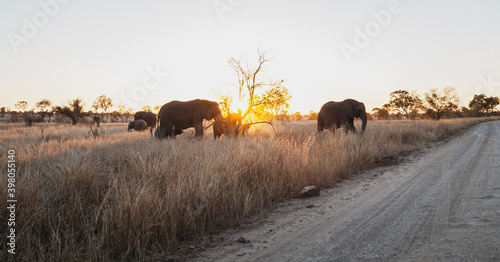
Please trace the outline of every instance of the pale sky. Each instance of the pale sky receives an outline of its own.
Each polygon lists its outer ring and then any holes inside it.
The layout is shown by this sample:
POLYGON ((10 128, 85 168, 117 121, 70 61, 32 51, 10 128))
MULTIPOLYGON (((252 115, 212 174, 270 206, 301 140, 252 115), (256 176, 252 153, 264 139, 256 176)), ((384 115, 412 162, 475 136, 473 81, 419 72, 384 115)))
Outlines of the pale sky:
POLYGON ((318 110, 325 102, 353 98, 365 103, 368 110, 388 102, 390 92, 400 89, 416 90, 421 96, 431 88, 455 87, 464 106, 477 92, 500 97, 500 1, 412 0, 317 1, 279 0, 198 0, 184 1, 150 0, 146 1, 118 0, 99 1, 95 0, 43 0, 31 1, 1 0, 0 5, 0 106, 14 107, 15 101, 24 100, 32 106, 41 99, 46 98, 59 105, 78 97, 83 99, 88 109, 96 97, 104 94, 112 98, 115 104, 139 109, 143 106, 163 104, 173 100, 188 100, 198 98, 217 100, 217 93, 236 93, 236 74, 227 62, 232 57, 245 57, 251 62, 256 60, 258 46, 267 51, 271 60, 262 76, 273 80, 284 79, 284 84, 293 96, 289 112, 318 110))

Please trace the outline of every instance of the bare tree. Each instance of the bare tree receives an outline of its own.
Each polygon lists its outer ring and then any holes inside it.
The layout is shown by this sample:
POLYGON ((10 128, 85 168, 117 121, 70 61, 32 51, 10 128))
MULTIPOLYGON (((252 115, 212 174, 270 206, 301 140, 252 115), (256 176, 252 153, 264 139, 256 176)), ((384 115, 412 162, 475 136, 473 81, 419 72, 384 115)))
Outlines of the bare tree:
POLYGON ((266 57, 266 51, 262 52, 259 47, 257 50, 258 56, 258 60, 257 65, 254 69, 249 66, 247 61, 237 60, 235 58, 231 58, 228 62, 237 74, 238 80, 238 89, 239 101, 243 101, 244 93, 245 91, 248 92, 248 109, 245 115, 252 107, 256 105, 255 96, 256 89, 264 85, 264 83, 259 77, 259 73, 262 72, 264 65, 271 60, 266 57))
MULTIPOLYGON (((273 96, 259 95, 257 92, 258 88, 269 87, 275 91, 283 90, 281 85, 283 80, 276 81, 266 80, 261 77, 261 73, 264 72, 265 65, 272 59, 267 58, 267 51, 262 51, 258 47, 257 52, 258 57, 256 65, 253 67, 249 66, 248 61, 240 59, 231 58, 228 62, 237 74, 238 82, 237 86, 238 90, 238 102, 246 101, 248 106, 245 112, 238 112, 242 119, 244 119, 251 113, 255 113, 254 111, 257 106, 263 108, 267 105, 270 105, 269 101, 265 101, 269 98, 272 98, 273 96)), ((271 93, 267 94, 271 95, 271 93)))

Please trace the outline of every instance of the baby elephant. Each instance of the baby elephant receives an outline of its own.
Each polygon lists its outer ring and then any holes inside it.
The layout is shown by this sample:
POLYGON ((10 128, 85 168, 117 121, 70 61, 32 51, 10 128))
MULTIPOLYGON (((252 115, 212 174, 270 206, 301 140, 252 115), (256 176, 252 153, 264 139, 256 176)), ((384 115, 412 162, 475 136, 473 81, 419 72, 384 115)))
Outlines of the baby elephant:
POLYGON ((138 131, 145 131, 149 128, 144 120, 135 120, 131 122, 130 122, 128 126, 128 130, 130 133, 131 129, 138 131))

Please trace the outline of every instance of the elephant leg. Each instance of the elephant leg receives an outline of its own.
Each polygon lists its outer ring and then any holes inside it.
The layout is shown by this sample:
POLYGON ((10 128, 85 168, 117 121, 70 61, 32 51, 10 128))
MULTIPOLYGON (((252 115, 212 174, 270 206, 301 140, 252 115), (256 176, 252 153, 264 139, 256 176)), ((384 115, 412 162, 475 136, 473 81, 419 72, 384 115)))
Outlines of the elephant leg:
POLYGON ((354 122, 353 120, 349 120, 346 125, 346 133, 350 131, 353 133, 356 133, 356 128, 355 130, 354 122))
POLYGON ((202 138, 203 136, 203 122, 201 121, 196 121, 194 125, 196 136, 198 138, 202 138))
POLYGON ((174 132, 174 127, 172 123, 167 123, 165 129, 166 137, 169 138, 173 138, 175 137, 174 132))
POLYGON ((221 137, 222 133, 221 128, 213 128, 214 139, 217 139, 221 137))

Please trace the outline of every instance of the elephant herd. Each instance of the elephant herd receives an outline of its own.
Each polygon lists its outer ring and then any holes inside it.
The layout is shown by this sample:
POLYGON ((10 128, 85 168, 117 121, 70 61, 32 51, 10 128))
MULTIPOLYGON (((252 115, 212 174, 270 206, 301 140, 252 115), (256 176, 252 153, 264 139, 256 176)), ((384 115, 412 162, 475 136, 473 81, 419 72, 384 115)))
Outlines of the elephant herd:
MULTIPOLYGON (((160 139, 167 138, 173 138, 177 135, 182 134, 184 129, 194 127, 195 131, 197 137, 203 137, 203 120, 215 120, 213 124, 213 132, 215 138, 219 138, 222 134, 231 135, 242 133, 250 126, 241 124, 241 120, 238 114, 231 114, 227 117, 223 118, 217 102, 206 100, 197 99, 189 101, 172 101, 162 106, 157 116, 151 112, 138 111, 134 116, 134 121, 130 122, 128 126, 128 131, 134 130, 143 131, 150 129, 151 136, 153 136, 153 130, 155 127, 154 136, 160 139), (157 121, 160 123, 157 128, 157 121)), ((356 132, 354 125, 354 118, 360 118, 362 121, 362 132, 364 132, 367 124, 367 116, 364 104, 353 99, 347 99, 340 102, 335 102, 331 101, 324 104, 321 108, 318 114, 317 126, 319 133, 326 129, 334 130, 341 127, 345 128, 346 132, 356 132)))

